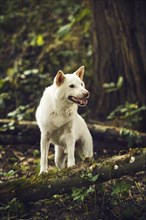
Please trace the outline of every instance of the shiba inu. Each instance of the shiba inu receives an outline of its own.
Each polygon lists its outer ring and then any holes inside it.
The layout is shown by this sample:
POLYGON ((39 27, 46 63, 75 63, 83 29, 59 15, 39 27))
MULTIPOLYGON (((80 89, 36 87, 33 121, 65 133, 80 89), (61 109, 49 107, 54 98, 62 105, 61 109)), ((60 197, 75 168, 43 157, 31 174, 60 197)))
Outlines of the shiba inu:
POLYGON ((67 166, 69 167, 75 165, 75 149, 82 159, 87 157, 92 158, 93 154, 93 143, 91 135, 85 122, 83 118, 77 113, 78 106, 84 106, 88 103, 89 93, 90 92, 85 89, 85 85, 83 81, 84 71, 84 66, 81 66, 78 70, 71 74, 64 74, 63 71, 59 70, 56 76, 52 85, 46 88, 41 99, 38 107, 36 113, 36 120, 41 132, 41 139, 40 144, 41 150, 40 169, 40 173, 48 172, 48 156, 49 144, 51 143, 55 145, 55 163, 57 168, 61 169, 65 167, 67 160, 67 166))

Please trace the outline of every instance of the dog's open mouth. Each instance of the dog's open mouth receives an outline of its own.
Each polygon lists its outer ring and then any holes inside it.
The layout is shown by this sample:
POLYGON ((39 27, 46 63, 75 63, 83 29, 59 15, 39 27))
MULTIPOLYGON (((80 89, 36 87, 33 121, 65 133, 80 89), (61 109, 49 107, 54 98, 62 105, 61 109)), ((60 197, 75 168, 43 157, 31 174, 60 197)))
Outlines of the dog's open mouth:
POLYGON ((78 98, 73 96, 69 96, 68 99, 73 102, 80 106, 82 106, 82 107, 87 105, 88 101, 88 98, 78 98))

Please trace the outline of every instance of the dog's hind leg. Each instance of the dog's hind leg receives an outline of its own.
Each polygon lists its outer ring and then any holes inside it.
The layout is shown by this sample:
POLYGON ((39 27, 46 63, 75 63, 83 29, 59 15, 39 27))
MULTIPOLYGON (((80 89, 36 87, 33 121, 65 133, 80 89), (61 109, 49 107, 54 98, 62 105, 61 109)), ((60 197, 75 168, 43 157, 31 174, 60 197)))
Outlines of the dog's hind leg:
POLYGON ((48 171, 48 157, 49 143, 49 139, 47 134, 45 133, 44 135, 42 132, 41 137, 41 141, 40 146, 41 144, 41 150, 40 148, 41 152, 40 168, 40 174, 44 172, 47 173, 48 171))
POLYGON ((55 163, 57 168, 59 169, 63 169, 65 166, 65 164, 67 156, 65 152, 64 153, 64 148, 61 147, 57 145, 55 145, 55 163))

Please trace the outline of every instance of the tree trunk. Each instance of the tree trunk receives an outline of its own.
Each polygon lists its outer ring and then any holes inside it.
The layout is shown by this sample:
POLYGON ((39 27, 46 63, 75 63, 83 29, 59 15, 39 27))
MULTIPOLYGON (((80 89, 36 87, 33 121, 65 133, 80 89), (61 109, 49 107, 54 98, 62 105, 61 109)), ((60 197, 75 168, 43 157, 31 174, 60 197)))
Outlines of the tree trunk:
POLYGON ((94 71, 92 84, 91 88, 93 88, 92 94, 92 103, 95 105, 91 107, 95 109, 93 117, 101 117, 105 118, 112 110, 120 104, 124 104, 125 100, 130 103, 137 102, 140 106, 146 104, 146 94, 145 90, 146 80, 146 64, 145 60, 146 42, 146 15, 145 11, 146 7, 146 0, 132 0, 134 1, 128 0, 92 0, 93 22, 94 33, 93 37, 94 61, 94 71), (109 93, 106 93, 103 87, 103 83, 117 82, 119 76, 123 76, 124 82, 122 88, 117 91, 109 93))
POLYGON ((145 170, 146 166, 146 148, 140 149, 131 150, 128 154, 120 156, 113 157, 102 161, 87 162, 78 166, 61 170, 62 171, 53 171, 48 174, 44 174, 40 176, 36 176, 25 178, 9 181, 0 185, 0 202, 5 203, 9 201, 14 198, 16 198, 23 202, 31 202, 47 198, 55 194, 59 194, 71 192, 72 187, 88 187, 88 186, 104 182, 113 179, 121 177, 124 175, 132 175, 137 172, 145 170), (90 178, 88 177, 90 172, 90 178))

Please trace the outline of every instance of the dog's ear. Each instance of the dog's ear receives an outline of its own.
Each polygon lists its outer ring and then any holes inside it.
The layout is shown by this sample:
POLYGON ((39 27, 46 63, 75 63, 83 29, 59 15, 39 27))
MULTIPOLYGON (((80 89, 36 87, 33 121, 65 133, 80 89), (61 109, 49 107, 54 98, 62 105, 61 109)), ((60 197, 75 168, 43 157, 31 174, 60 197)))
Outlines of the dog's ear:
POLYGON ((65 76, 63 72, 64 71, 59 70, 57 73, 56 77, 55 78, 55 82, 57 86, 59 86, 64 82, 65 76))
POLYGON ((74 73, 82 80, 83 80, 83 79, 85 68, 86 67, 82 66, 74 73))

